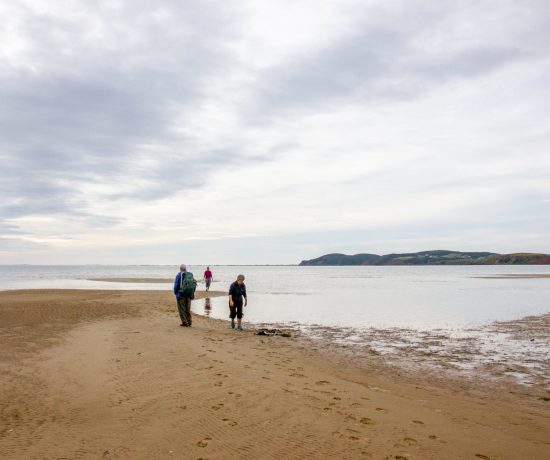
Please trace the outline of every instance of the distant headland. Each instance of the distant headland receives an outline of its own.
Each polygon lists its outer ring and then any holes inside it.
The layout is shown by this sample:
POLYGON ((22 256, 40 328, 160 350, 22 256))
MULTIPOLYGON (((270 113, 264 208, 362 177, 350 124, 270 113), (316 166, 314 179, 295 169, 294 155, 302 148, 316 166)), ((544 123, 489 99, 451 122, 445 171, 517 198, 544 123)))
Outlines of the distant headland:
POLYGON ((550 265, 550 254, 532 253, 522 253, 502 254, 487 252, 464 252, 444 250, 433 250, 414 253, 406 253, 379 255, 373 254, 364 254, 348 255, 336 253, 324 255, 314 259, 304 260, 298 265, 303 266, 331 266, 344 265, 348 266, 365 265, 369 266, 392 265, 550 265))

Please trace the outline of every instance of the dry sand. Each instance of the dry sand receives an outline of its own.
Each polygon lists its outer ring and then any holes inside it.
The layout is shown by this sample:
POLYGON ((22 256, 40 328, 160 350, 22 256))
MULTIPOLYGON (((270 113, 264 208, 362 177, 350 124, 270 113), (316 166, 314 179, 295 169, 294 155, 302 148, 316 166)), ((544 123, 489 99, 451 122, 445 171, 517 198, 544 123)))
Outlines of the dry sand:
POLYGON ((218 459, 222 458, 323 459, 550 459, 550 402, 521 393, 479 386, 473 389, 458 381, 431 380, 421 373, 401 378, 397 372, 387 372, 377 358, 354 360, 332 348, 314 348, 311 343, 299 337, 267 337, 255 335, 252 329, 241 332, 229 330, 227 322, 195 316, 193 328, 180 328, 172 294, 158 291, 96 291, 50 290, 0 292, 0 458, 5 459, 116 459, 218 459))

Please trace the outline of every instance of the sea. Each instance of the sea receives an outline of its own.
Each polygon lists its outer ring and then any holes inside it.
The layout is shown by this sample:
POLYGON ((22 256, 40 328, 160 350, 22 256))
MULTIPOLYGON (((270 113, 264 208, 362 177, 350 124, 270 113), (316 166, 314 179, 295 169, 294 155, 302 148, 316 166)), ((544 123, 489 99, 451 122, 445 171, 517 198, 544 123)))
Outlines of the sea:
MULTIPOLYGON (((496 321, 509 321, 532 315, 550 313, 550 278, 490 278, 502 275, 550 274, 550 266, 333 266, 329 267, 293 266, 211 266, 214 276, 211 291, 226 291, 239 274, 244 274, 249 300, 245 313, 247 321, 257 323, 294 323, 298 324, 364 328, 460 329, 489 324, 496 321)), ((178 266, 158 265, 0 265, 0 290, 27 289, 75 288, 82 289, 172 290, 172 282, 140 283, 91 281, 98 278, 146 278, 173 279, 178 271, 178 266)), ((228 314, 226 297, 213 297, 208 300, 197 300, 192 307, 195 312, 217 318, 226 318, 228 314)), ((206 266, 188 266, 199 282, 198 290, 205 289, 201 279, 206 266)))
MULTIPOLYGON (((209 290, 225 292, 240 273, 244 275, 248 294, 248 305, 245 309, 245 326, 290 328, 315 340, 329 341, 339 347, 350 347, 355 355, 376 353, 389 362, 403 366, 450 370, 468 374, 473 378, 511 378, 517 383, 550 390, 550 278, 521 278, 513 275, 550 275, 550 266, 336 266, 332 267, 290 266, 211 266, 215 278, 209 290)), ((171 290, 179 266, 163 265, 1 265, 0 270, 0 290, 76 289, 171 290), (93 279, 118 279, 163 279, 159 283, 97 281, 93 279)), ((227 296, 210 297, 192 302, 193 313, 220 319, 228 319, 227 296)), ((197 290, 206 289, 201 279, 206 266, 187 266, 199 282, 197 290)), ((177 324, 176 304, 174 300, 174 320, 177 324)))

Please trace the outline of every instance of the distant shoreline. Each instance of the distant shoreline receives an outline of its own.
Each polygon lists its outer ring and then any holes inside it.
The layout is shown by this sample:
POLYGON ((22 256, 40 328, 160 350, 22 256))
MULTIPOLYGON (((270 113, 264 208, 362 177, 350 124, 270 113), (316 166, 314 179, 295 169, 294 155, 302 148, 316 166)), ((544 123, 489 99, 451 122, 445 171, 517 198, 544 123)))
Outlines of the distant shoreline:
POLYGON ((349 255, 338 253, 327 254, 314 259, 304 260, 298 265, 302 266, 408 266, 439 265, 550 265, 550 254, 534 253, 522 253, 500 254, 488 252, 466 252, 443 250, 432 250, 413 253, 395 253, 383 255, 371 254, 361 254, 349 255))

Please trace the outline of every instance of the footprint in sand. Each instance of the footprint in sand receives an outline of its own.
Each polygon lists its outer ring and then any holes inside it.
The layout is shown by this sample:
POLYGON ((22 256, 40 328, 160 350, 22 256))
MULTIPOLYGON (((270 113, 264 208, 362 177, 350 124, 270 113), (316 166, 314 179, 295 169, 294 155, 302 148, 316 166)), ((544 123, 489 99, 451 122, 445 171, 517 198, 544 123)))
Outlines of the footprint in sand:
POLYGON ((335 400, 341 400, 341 398, 340 397, 336 397, 336 396, 332 398, 335 400))
POLYGON ((412 420, 412 422, 416 424, 420 424, 423 425, 424 423, 423 421, 417 420, 412 420))
POLYGON ((362 417, 364 418, 361 418, 360 423, 364 425, 369 425, 373 424, 373 422, 370 418, 366 417, 362 417))
POLYGON ((388 411, 387 409, 378 407, 374 410, 384 413, 387 413, 388 411))
POLYGON ((330 382, 323 380, 319 380, 321 381, 317 381, 316 384, 317 385, 325 385, 330 383, 330 382))
POLYGON ((197 446, 203 448, 207 446, 208 445, 208 441, 212 439, 212 438, 209 437, 205 437, 205 438, 197 442, 197 446))
POLYGON ((289 374, 289 377, 293 377, 306 378, 307 376, 303 374, 296 372, 292 372, 294 373, 289 374))
POLYGON ((332 431, 332 435, 337 437, 340 438, 344 438, 348 439, 352 441, 358 441, 359 439, 359 437, 351 435, 346 435, 338 431, 334 431, 333 433, 332 431))
POLYGON ((211 408, 214 410, 218 410, 221 409, 224 405, 223 403, 219 403, 215 405, 214 404, 211 408))
POLYGON ((414 445, 418 443, 416 439, 408 437, 407 437, 403 439, 404 442, 409 445, 414 445))
POLYGON ((226 418, 224 418, 221 420, 225 422, 230 426, 236 426, 239 424, 235 421, 232 421, 226 418))
POLYGON ((487 456, 482 454, 475 454, 475 456, 484 460, 490 460, 490 457, 487 456))
POLYGON ((223 386, 223 382, 217 382, 213 385, 219 387, 223 386))

